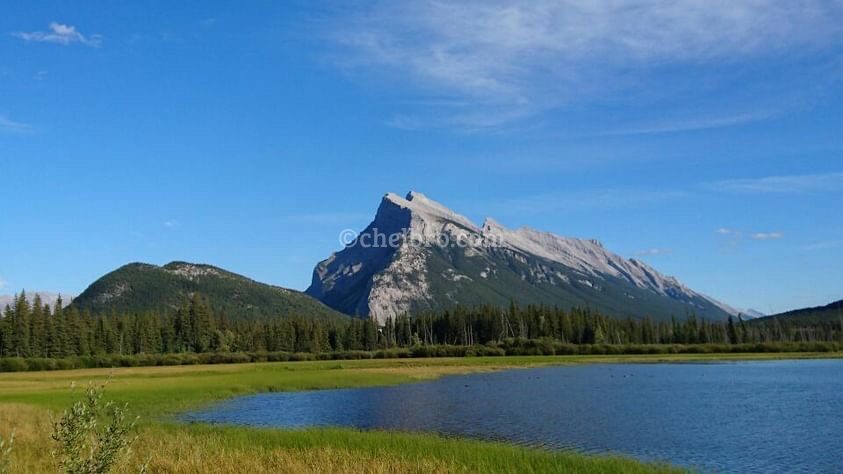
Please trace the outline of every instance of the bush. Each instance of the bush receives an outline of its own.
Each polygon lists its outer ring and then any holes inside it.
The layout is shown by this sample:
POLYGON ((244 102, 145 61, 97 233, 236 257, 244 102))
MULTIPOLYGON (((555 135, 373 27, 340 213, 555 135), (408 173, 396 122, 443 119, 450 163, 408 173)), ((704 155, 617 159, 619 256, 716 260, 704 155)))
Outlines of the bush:
POLYGON ((210 353, 200 354, 198 358, 198 363, 203 364, 218 364, 241 363, 252 362, 252 357, 244 353, 234 352, 236 353, 210 353))
POLYGON ((120 460, 122 456, 126 454, 133 439, 129 435, 135 429, 136 420, 127 421, 127 406, 102 401, 105 386, 97 387, 92 384, 87 388, 84 398, 74 403, 55 424, 52 438, 58 445, 52 454, 57 458, 61 471, 70 474, 104 474, 112 471, 120 460), (110 420, 106 426, 100 428, 99 424, 102 419, 110 420))
POLYGON ((5 358, 0 361, 0 371, 7 372, 13 372, 26 371, 30 369, 25 359, 21 358, 5 358))
POLYGON ((841 350, 841 344, 837 342, 790 342, 727 344, 572 344, 549 338, 538 339, 508 338, 500 342, 491 342, 484 345, 464 346, 442 345, 417 345, 407 348, 395 348, 372 351, 353 350, 315 353, 263 352, 172 353, 164 354, 113 355, 77 356, 60 359, 7 357, 0 359, 0 372, 9 372, 71 369, 208 364, 329 360, 341 360, 448 357, 540 355, 609 355, 632 354, 683 354, 805 352, 837 352, 841 350))
POLYGON ((289 361, 306 361, 313 360, 313 355, 314 354, 297 352, 298 353, 294 353, 290 354, 289 361))
POLYGON ((290 353, 286 352, 273 352, 267 354, 267 360, 271 362, 282 362, 290 360, 290 353))

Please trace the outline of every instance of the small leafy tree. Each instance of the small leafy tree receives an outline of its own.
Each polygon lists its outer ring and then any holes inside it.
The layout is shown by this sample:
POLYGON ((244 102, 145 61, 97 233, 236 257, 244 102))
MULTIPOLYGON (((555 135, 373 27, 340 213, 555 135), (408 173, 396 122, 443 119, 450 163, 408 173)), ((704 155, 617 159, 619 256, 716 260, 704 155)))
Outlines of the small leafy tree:
POLYGON ((8 438, 4 438, 0 435, 0 474, 6 474, 11 472, 10 465, 10 456, 15 438, 15 432, 13 428, 8 438))
POLYGON ((598 324, 595 329, 594 332, 594 344, 603 344, 607 343, 605 334, 601 326, 598 324))
POLYGON ((92 384, 86 389, 84 398, 73 404, 55 424, 52 438, 58 445, 52 454, 57 458, 61 471, 68 474, 102 474, 110 472, 124 454, 128 452, 130 445, 135 439, 129 436, 136 426, 137 418, 127 421, 127 404, 119 405, 112 402, 103 402, 104 385, 99 387, 92 384), (105 426, 99 426, 102 421, 106 422, 105 426))

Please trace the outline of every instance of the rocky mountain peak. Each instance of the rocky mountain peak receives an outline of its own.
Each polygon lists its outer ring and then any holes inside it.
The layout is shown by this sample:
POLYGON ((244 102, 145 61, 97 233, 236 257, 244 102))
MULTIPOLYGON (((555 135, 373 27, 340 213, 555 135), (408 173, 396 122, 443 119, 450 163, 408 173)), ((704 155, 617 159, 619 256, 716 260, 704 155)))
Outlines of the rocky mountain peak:
POLYGON ((486 217, 482 225, 482 230, 485 235, 493 235, 496 231, 505 229, 506 228, 492 217, 486 217))
POLYGON ((421 240, 426 240, 437 237, 443 231, 473 232, 480 235, 480 229, 466 217, 459 214, 418 192, 411 191, 403 198, 394 193, 387 193, 384 197, 377 213, 375 220, 369 227, 383 233, 385 228, 394 231, 396 221, 409 221, 403 230, 421 240))
POLYGON ((682 316, 694 312, 706 317, 721 318, 731 311, 729 307, 688 288, 672 277, 663 275, 643 262, 622 257, 607 250, 599 241, 566 237, 526 227, 511 230, 490 217, 479 227, 465 217, 420 193, 412 191, 403 197, 391 192, 385 195, 374 220, 360 235, 365 236, 402 234, 393 247, 350 245, 316 266, 311 287, 307 291, 330 306, 350 314, 369 315, 381 321, 408 312, 448 307, 457 304, 506 304, 512 299, 525 303, 542 303, 593 306, 623 316, 682 316), (467 245, 441 245, 441 242, 462 243, 467 245))
POLYGON ((174 275, 191 280, 201 277, 209 276, 220 277, 228 277, 227 274, 219 269, 209 265, 191 263, 179 261, 173 261, 161 267, 166 271, 174 275))

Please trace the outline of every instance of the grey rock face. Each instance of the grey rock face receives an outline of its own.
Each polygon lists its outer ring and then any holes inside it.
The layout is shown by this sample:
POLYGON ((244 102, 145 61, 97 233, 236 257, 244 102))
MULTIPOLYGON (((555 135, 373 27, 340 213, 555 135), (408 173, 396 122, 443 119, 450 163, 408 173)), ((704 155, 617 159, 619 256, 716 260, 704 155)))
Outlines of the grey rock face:
POLYGON ((481 304, 506 305, 511 299, 523 304, 538 303, 565 306, 589 306, 616 316, 651 317, 661 319, 693 313, 712 319, 722 319, 735 312, 730 307, 688 288, 675 278, 663 275, 642 261, 624 258, 607 250, 598 241, 564 237, 527 228, 511 230, 488 217, 480 228, 466 218, 419 193, 411 192, 404 198, 391 193, 385 195, 373 221, 354 242, 317 265, 308 293, 330 306, 348 314, 372 317, 381 322, 401 314, 446 308, 457 304, 470 305, 481 304))

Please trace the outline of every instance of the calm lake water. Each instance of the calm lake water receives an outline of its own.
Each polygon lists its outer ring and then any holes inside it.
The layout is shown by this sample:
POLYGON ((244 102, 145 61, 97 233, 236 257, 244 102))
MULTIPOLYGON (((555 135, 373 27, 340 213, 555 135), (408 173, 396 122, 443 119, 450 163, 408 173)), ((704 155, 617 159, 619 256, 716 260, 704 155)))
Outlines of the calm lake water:
POLYGON ((185 416, 190 421, 270 427, 346 426, 358 428, 434 432, 446 435, 496 440, 553 449, 571 449, 588 453, 616 453, 644 460, 659 460, 712 472, 843 472, 843 361, 828 360, 753 362, 705 364, 593 365, 542 368, 448 377, 429 382, 391 387, 263 394, 238 398, 185 416))

